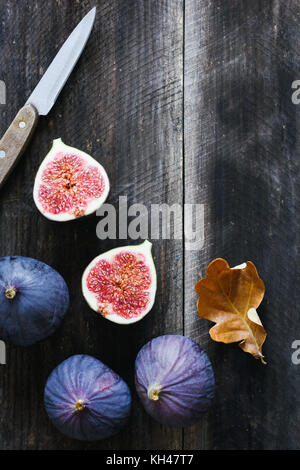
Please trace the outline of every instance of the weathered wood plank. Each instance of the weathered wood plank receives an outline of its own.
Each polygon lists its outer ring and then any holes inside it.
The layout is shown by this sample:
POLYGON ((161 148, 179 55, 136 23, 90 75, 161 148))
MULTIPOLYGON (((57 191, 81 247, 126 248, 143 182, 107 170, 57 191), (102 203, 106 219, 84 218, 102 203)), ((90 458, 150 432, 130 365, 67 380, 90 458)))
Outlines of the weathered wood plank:
MULTIPOLYGON (((63 327, 50 339, 26 350, 8 347, 8 366, 0 366, 0 439, 2 449, 83 449, 88 448, 129 449, 264 448, 299 448, 299 376, 297 368, 291 361, 291 345, 300 326, 296 307, 299 303, 298 280, 299 173, 297 127, 300 108, 291 103, 291 82, 300 78, 298 49, 300 8, 297 2, 278 0, 268 2, 237 0, 230 2, 185 0, 184 163, 182 159, 182 102, 183 4, 182 0, 144 1, 99 0, 95 28, 85 52, 51 114, 40 122, 35 137, 15 172, 0 195, 0 255, 19 254, 35 257, 52 265, 64 275, 71 289, 72 305, 63 327), (217 394, 213 408, 200 424, 184 431, 164 428, 155 423, 144 413, 135 396, 131 424, 118 436, 102 443, 84 444, 64 439, 50 424, 43 409, 42 392, 47 376, 56 365, 71 354, 83 352, 101 358, 133 385, 133 362, 138 349, 151 337, 166 333, 181 333, 183 329, 182 315, 183 261, 180 242, 154 241, 154 253, 159 275, 159 291, 155 309, 144 321, 127 329, 110 324, 90 311, 80 295, 80 276, 86 264, 97 254, 127 241, 99 241, 96 237, 97 217, 67 225, 50 224, 37 213, 31 195, 35 173, 53 138, 60 136, 69 144, 91 152, 107 169, 113 185, 109 201, 117 206, 119 196, 128 195, 128 203, 192 203, 205 204, 205 237, 203 249, 196 252, 186 250, 184 258, 185 274, 184 296, 185 312, 184 332, 204 346, 213 361, 217 384, 217 394), (265 351, 268 365, 264 367, 234 346, 213 343, 208 336, 209 323, 197 318, 194 284, 202 276, 209 261, 223 255, 233 266, 248 258, 255 262, 266 284, 267 292, 260 312, 268 333, 265 351), (185 195, 182 190, 182 169, 184 173, 185 195)), ((0 4, 0 77, 7 85, 7 106, 0 106, 0 134, 4 132, 67 35, 95 2, 31 2, 6 0, 0 4)))
POLYGON ((299 279, 299 140, 297 136, 297 124, 299 120, 299 108, 291 103, 291 82, 300 77, 299 63, 300 7, 299 2, 278 0, 267 2, 256 0, 209 1, 185 0, 185 73, 184 146, 185 200, 191 203, 202 203, 205 207, 205 242, 202 251, 185 253, 185 334, 194 338, 208 351, 213 363, 216 377, 217 391, 213 408, 200 424, 184 432, 185 449, 276 449, 299 448, 299 397, 300 378, 298 369, 291 361, 291 343, 299 336, 300 320, 297 310, 300 298, 296 284, 299 279), (224 345, 211 342, 208 333, 211 323, 197 318, 194 284, 203 275, 209 262, 219 256, 226 258, 232 267, 246 260, 253 260, 266 284, 266 294, 260 313, 268 334, 264 350, 268 364, 264 366, 240 350, 237 345, 224 345))
MULTIPOLYGON (((140 347, 149 339, 164 333, 183 333, 182 270, 182 244, 169 241, 154 241, 154 256, 158 271, 158 295, 155 307, 149 316, 140 323, 127 328, 111 324, 90 311, 81 296, 80 279, 84 268, 95 256, 115 246, 122 246, 126 241, 99 241, 96 236, 97 217, 64 225, 51 223, 38 214, 32 199, 33 180, 40 162, 49 150, 52 139, 60 136, 68 144, 88 151, 106 167, 111 181, 111 193, 108 201, 117 205, 119 195, 128 196, 128 204, 174 203, 182 201, 182 53, 183 41, 182 18, 182 1, 99 0, 94 30, 84 53, 49 116, 40 121, 35 135, 21 162, 0 195, 0 255, 20 254, 37 258, 53 266, 65 277, 71 292, 71 308, 62 327, 52 338, 28 349, 8 347, 7 366, 0 366, 0 446, 4 449, 160 449, 180 449, 182 445, 182 430, 165 428, 152 421, 142 409, 134 392, 133 415, 129 426, 115 438, 94 444, 77 442, 65 439, 51 426, 43 408, 43 388, 48 375, 58 363, 74 353, 87 353, 98 357, 119 373, 133 387, 134 359, 140 347)), ((8 89, 8 104, 0 108, 1 117, 0 130, 2 134, 37 82, 58 49, 75 25, 95 3, 90 1, 72 2, 65 0, 53 2, 33 2, 4 0, 0 6, 1 30, 0 78, 6 82, 8 89)))

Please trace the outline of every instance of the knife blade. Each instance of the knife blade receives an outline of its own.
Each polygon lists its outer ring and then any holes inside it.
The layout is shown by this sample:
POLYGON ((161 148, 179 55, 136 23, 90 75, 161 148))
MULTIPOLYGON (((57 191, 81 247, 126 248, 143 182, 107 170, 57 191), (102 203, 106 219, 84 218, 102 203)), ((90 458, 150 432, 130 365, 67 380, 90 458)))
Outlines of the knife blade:
POLYGON ((28 99, 24 106, 18 113, 8 129, 0 141, 0 188, 1 188, 27 146, 36 126, 39 115, 47 115, 53 106, 61 90, 65 84, 76 64, 88 40, 94 23, 96 12, 95 6, 79 23, 65 42, 49 66, 45 73, 28 99))

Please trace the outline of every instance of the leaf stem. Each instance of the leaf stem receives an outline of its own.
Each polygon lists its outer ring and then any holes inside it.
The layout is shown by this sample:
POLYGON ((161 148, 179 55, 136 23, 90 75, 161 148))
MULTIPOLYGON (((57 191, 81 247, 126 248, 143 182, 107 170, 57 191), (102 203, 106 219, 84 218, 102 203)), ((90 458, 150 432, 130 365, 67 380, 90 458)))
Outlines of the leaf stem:
MULTIPOLYGON (((254 334, 253 333, 252 329, 245 319, 244 320, 244 316, 241 313, 234 305, 231 301, 230 299, 224 291, 222 286, 220 283, 218 278, 217 277, 217 282, 220 289, 223 295, 230 305, 234 311, 242 320, 248 329, 253 339, 259 354, 259 356, 261 360, 265 365, 267 363, 262 359, 262 355, 254 334)), ((250 303, 250 300, 253 288, 253 283, 252 281, 250 289, 250 293, 248 301, 248 307, 250 303)))

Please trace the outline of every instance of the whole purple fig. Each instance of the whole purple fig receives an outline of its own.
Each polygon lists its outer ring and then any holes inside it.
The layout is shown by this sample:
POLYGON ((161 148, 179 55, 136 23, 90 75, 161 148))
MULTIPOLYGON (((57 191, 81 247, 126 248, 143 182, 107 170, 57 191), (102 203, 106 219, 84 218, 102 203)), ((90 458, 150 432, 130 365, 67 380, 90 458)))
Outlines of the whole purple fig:
POLYGON ((140 350, 135 363, 135 382, 137 392, 146 411, 155 419, 161 423, 170 426, 187 426, 196 423, 208 409, 214 396, 214 376, 211 363, 205 351, 195 342, 191 339, 180 335, 166 335, 155 338, 149 342, 140 350))
POLYGON ((0 339, 22 346, 28 346, 48 337, 58 328, 69 306, 69 294, 67 286, 62 276, 49 266, 37 260, 19 256, 9 256, 0 259, 0 339))
POLYGON ((80 440, 87 440, 92 441, 104 439, 118 433, 128 420, 131 407, 131 395, 127 384, 114 372, 100 361, 88 355, 74 355, 67 359, 54 369, 47 381, 44 394, 45 408, 50 419, 56 428, 68 437, 80 440))

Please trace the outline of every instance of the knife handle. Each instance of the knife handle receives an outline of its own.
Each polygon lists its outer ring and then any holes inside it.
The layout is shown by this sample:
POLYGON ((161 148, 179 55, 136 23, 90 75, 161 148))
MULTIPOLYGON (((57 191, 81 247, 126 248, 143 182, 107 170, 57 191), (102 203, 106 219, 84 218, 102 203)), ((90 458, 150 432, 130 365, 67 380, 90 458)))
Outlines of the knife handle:
POLYGON ((24 151, 32 135, 38 120, 38 113, 34 107, 30 104, 24 106, 18 113, 8 129, 0 141, 0 189, 3 185, 7 178, 14 168, 18 160, 24 151))

